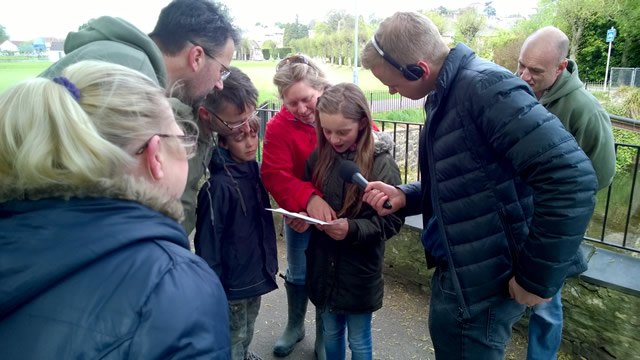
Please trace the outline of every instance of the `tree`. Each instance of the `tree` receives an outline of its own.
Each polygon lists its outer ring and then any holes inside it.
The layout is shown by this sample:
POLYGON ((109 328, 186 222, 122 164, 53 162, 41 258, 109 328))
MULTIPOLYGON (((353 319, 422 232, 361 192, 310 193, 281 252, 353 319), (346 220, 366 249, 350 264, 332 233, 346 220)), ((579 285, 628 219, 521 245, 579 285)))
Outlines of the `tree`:
POLYGON ((217 2, 217 4, 222 15, 226 18, 229 23, 233 24, 235 19, 231 14, 229 7, 225 4, 221 2, 217 2))
POLYGON ((491 5, 493 2, 494 1, 487 1, 489 2, 485 2, 485 7, 483 13, 487 16, 496 16, 496 12, 495 8, 491 5))
POLYGON ((2 25, 0 25, 0 44, 9 39, 10 38, 6 30, 6 28, 2 25))
POLYGON ((93 18, 89 20, 85 23, 84 23, 78 27, 78 31, 82 31, 84 29, 89 27, 89 23, 94 20, 96 19, 94 18, 93 18))
POLYGON ((438 29, 441 35, 445 33, 449 30, 449 20, 444 16, 437 11, 432 10, 430 11, 421 11, 421 13, 429 18, 434 24, 438 29))
POLYGON ((285 25, 283 39, 283 45, 288 46, 290 41, 295 39, 308 38, 308 27, 305 25, 299 23, 298 16, 296 16, 296 23, 289 23, 285 25))
POLYGON ((240 43, 240 46, 238 50, 240 50, 241 58, 244 60, 249 60, 251 57, 251 49, 252 47, 251 42, 247 37, 243 37, 240 43))
POLYGON ((604 1, 600 0, 558 0, 557 4, 558 8, 556 18, 558 24, 560 28, 564 28, 570 39, 570 50, 569 57, 573 59, 577 58, 578 50, 582 40, 584 30, 588 23, 594 20, 598 17, 606 14, 606 6, 604 1))
POLYGON ((455 29, 454 41, 457 42, 461 41, 470 45, 473 41, 478 33, 481 31, 485 24, 486 19, 483 15, 479 13, 473 8, 467 8, 458 18, 454 25, 455 29))
POLYGON ((275 60, 276 54, 277 44, 275 41, 271 40, 265 40, 262 45, 262 49, 268 49, 270 52, 271 58, 274 58, 275 60))
POLYGON ((32 41, 27 41, 20 43, 20 45, 18 47, 20 53, 26 54, 30 54, 34 52, 33 43, 32 41))
POLYGON ((439 6, 436 11, 441 15, 445 16, 453 13, 452 11, 448 9, 443 6, 439 6))
POLYGON ((636 24, 640 24, 640 7, 638 4, 637 0, 622 0, 617 2, 618 8, 616 19, 618 26, 618 33, 622 36, 624 36, 624 43, 620 42, 620 39, 616 39, 616 47, 622 46, 622 54, 620 66, 627 67, 640 66, 640 48, 636 44, 640 44, 640 27, 636 24))

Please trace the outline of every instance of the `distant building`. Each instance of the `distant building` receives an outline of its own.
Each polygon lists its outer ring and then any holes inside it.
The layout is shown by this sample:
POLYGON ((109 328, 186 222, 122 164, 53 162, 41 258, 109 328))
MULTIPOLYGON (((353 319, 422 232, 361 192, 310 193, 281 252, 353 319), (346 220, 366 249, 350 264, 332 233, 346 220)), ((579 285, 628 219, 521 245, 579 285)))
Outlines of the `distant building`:
POLYGON ((283 46, 284 33, 284 29, 275 26, 257 25, 252 28, 243 30, 243 36, 247 37, 251 40, 255 41, 260 47, 266 40, 271 40, 275 42, 279 48, 283 46))
POLYGON ((4 42, 0 44, 0 51, 15 52, 16 52, 20 49, 18 49, 18 44, 9 40, 5 40, 4 42))
POLYGON ((65 56, 64 49, 64 42, 62 41, 52 41, 48 50, 48 57, 50 61, 54 62, 60 59, 65 56))
POLYGON ((47 46, 46 41, 42 38, 35 38, 32 43, 33 49, 35 52, 39 53, 43 53, 47 51, 47 46))

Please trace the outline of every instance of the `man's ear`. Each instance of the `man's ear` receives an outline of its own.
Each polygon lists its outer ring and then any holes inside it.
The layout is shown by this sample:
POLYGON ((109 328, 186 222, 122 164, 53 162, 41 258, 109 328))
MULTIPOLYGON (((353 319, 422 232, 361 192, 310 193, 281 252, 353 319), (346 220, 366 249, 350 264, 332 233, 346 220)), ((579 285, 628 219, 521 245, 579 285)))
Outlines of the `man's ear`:
POLYGON ((164 178, 163 159, 159 151, 160 147, 160 136, 153 136, 149 141, 147 147, 144 152, 148 170, 151 177, 154 181, 159 181, 164 178))
POLYGON ((430 73, 430 69, 429 64, 422 60, 417 62, 417 65, 421 67, 422 68, 424 72, 422 78, 426 79, 429 77, 430 73))
POLYGON ((560 64, 558 67, 557 72, 559 74, 563 72, 566 68, 568 64, 568 62, 565 58, 560 64))
POLYGON ((198 109, 198 115, 200 119, 207 123, 211 121, 211 115, 210 113, 205 107, 201 106, 198 109))
POLYGON ((198 72, 204 65, 206 55, 202 47, 198 46, 194 46, 187 52, 188 60, 188 65, 192 72, 198 72))

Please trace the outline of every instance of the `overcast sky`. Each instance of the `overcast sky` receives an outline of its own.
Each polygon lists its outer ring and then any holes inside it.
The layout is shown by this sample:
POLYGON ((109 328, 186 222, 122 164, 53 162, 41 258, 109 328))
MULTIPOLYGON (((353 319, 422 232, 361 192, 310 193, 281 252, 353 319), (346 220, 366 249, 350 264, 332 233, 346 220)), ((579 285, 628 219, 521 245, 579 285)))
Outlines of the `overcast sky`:
MULTIPOLYGON (((12 40, 30 40, 36 37, 53 37, 64 38, 69 31, 74 31, 89 19, 105 15, 118 16, 132 23, 146 33, 150 32, 154 26, 161 9, 168 4, 170 0, 56 0, 12 0, 10 6, 5 6, 0 13, 0 24, 5 27, 12 40)), ((464 7, 472 3, 484 4, 486 0, 479 1, 467 0, 401 0, 397 1, 381 0, 322 0, 318 1, 292 0, 223 0, 229 7, 237 25, 243 28, 249 27, 258 22, 269 25, 279 22, 283 23, 294 22, 297 14, 301 23, 305 24, 313 19, 323 20, 330 9, 343 9, 351 13, 358 12, 366 17, 373 13, 379 17, 385 17, 396 11, 414 11, 444 6, 450 9, 464 7)), ((530 15, 538 0, 494 0, 493 5, 499 17, 514 14, 530 15)))

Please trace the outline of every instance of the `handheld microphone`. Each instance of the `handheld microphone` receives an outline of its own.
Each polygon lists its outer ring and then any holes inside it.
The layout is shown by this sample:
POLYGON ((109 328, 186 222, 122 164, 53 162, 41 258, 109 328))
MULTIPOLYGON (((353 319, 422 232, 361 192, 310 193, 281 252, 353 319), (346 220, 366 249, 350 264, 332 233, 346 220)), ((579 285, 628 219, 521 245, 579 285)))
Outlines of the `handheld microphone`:
MULTIPOLYGON (((361 175, 359 167, 352 161, 348 160, 344 160, 339 164, 338 171, 340 176, 345 182, 354 184, 360 189, 364 191, 368 183, 368 181, 361 175)), ((393 207, 388 200, 382 205, 386 209, 390 209, 393 207)))

